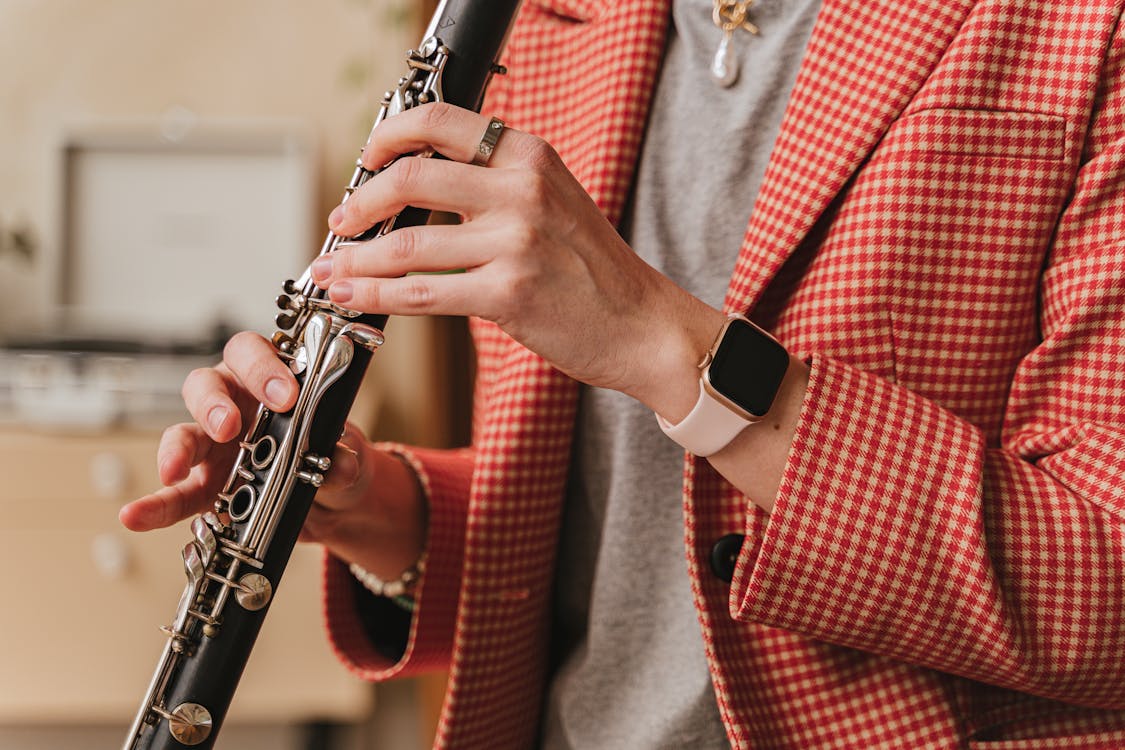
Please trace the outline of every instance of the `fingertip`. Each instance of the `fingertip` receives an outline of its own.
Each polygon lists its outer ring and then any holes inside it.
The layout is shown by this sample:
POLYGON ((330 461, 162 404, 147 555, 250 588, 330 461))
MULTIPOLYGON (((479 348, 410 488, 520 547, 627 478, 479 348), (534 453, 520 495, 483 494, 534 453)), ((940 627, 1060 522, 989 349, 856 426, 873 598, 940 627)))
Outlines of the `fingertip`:
POLYGON ((358 453, 349 446, 343 443, 338 443, 335 458, 334 464, 345 486, 350 486, 354 485, 358 478, 360 467, 358 453))
POLYGON ((332 462, 332 467, 335 471, 335 483, 337 487, 351 487, 359 477, 359 454, 343 443, 336 443, 336 449, 335 456, 332 462))
POLYGON ((340 494, 354 487, 359 480, 360 470, 359 456, 352 448, 341 442, 336 445, 332 460, 331 468, 327 474, 322 494, 318 495, 317 501, 323 506, 338 509, 346 505, 346 498, 340 498, 340 494))
POLYGON ((145 523, 143 509, 141 506, 141 501, 135 501, 125 505, 119 510, 118 517, 119 522, 127 529, 131 531, 141 532, 150 530, 152 527, 145 523))
POLYGON ((264 384, 263 392, 267 405, 275 412, 285 412, 295 404, 297 394, 295 384, 292 380, 279 377, 272 377, 264 384))
POLYGON ((328 290, 330 299, 335 302, 341 304, 346 304, 352 302, 355 292, 355 288, 353 282, 346 280, 341 280, 331 284, 328 290))
POLYGON ((209 436, 219 442, 225 442, 231 439, 235 430, 233 424, 233 410, 224 402, 210 407, 206 413, 204 426, 209 436))

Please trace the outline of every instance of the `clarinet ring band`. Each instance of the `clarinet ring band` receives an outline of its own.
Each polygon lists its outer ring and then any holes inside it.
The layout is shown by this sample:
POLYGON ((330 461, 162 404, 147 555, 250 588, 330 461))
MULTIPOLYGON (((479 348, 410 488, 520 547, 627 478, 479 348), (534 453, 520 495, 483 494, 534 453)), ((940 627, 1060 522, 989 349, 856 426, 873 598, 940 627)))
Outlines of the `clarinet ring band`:
POLYGON ((486 167, 505 128, 505 124, 500 118, 492 117, 483 134, 472 159, 472 164, 478 166, 486 167))

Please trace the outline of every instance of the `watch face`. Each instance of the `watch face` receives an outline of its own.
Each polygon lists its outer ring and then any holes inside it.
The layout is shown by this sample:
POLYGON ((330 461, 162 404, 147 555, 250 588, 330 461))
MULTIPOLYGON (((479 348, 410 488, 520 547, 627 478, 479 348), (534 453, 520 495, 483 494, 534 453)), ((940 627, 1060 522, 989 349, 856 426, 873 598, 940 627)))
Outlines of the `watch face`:
POLYGON ((748 321, 738 318, 731 318, 714 353, 712 360, 705 378, 715 393, 754 418, 761 418, 768 412, 780 386, 789 363, 788 353, 778 342, 748 321))

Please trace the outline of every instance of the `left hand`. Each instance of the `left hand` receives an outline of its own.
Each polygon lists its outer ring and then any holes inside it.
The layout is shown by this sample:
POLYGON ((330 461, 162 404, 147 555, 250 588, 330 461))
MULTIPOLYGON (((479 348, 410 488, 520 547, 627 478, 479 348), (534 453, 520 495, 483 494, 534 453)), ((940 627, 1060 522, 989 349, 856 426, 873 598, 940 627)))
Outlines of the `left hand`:
POLYGON ((380 123, 363 153, 363 164, 372 171, 397 159, 368 181, 331 214, 330 227, 338 236, 352 237, 409 205, 460 215, 461 224, 401 228, 383 237, 321 257, 313 265, 313 278, 336 303, 361 311, 389 314, 473 315, 495 322, 506 333, 568 375, 591 385, 624 391, 674 421, 687 413, 698 394, 698 375, 694 366, 722 324, 723 314, 689 294, 644 262, 632 251, 545 140, 510 128, 503 132, 486 169, 470 163, 489 118, 442 103, 409 109, 380 123), (464 268, 465 273, 405 276, 412 272, 444 271, 464 268), (430 148, 449 160, 411 156, 430 148))

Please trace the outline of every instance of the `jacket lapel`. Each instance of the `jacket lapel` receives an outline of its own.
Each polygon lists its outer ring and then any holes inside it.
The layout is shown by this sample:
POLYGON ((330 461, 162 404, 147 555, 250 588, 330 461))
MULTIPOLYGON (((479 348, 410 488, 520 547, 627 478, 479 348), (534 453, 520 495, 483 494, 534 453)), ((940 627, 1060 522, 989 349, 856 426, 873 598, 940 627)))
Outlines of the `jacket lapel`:
POLYGON ((753 308, 764 289, 799 245, 933 70, 976 0, 824 0, 753 212, 725 302, 726 310, 745 311, 753 308))
MULTIPOLYGON (((533 745, 544 678, 551 587, 561 502, 565 486, 578 385, 494 328, 483 326, 499 377, 488 394, 487 419, 479 428, 467 528, 466 554, 451 670, 437 746, 515 748, 533 745)), ((539 134, 552 144, 611 221, 619 221, 631 180, 664 40, 669 0, 529 0, 523 9, 505 59, 512 73, 495 81, 482 111, 500 114, 511 126, 539 134)))

